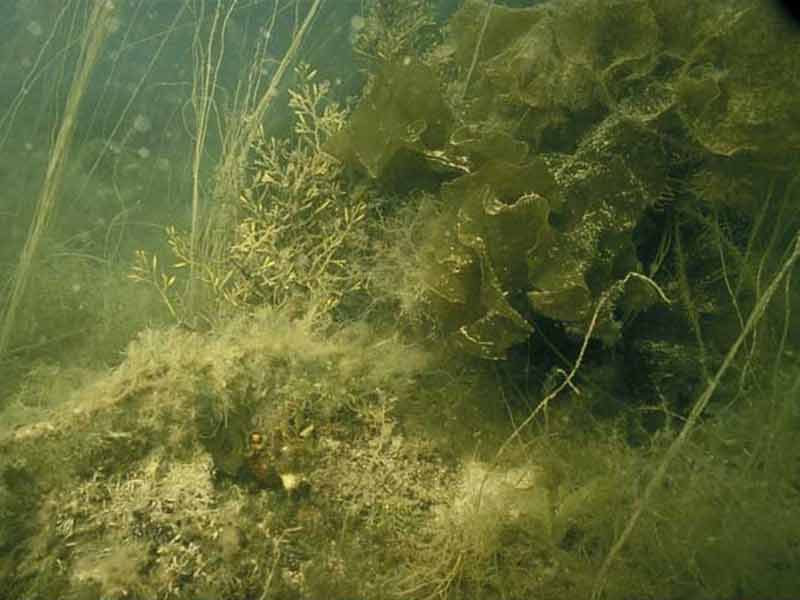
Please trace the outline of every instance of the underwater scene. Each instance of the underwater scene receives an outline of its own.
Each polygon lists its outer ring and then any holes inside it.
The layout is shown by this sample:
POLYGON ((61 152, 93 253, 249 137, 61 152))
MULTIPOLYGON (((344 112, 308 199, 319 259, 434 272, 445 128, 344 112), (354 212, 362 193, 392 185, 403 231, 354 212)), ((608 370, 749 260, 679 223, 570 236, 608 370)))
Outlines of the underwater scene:
POLYGON ((766 0, 5 0, 0 3, 0 600, 800 600, 800 48, 800 26, 789 10, 766 0))

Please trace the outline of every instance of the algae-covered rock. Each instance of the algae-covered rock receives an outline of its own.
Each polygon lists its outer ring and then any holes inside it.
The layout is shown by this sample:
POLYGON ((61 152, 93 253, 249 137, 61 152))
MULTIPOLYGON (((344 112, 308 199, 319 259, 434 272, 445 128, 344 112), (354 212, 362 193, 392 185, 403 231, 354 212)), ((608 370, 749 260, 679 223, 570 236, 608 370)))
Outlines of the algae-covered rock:
MULTIPOLYGON (((0 598, 239 598, 274 593, 298 597, 308 565, 338 557, 328 544, 335 527, 337 541, 345 543, 342 521, 365 542, 360 508, 369 508, 372 519, 388 522, 386 535, 402 536, 411 519, 424 519, 434 501, 446 491, 447 469, 432 450, 422 451, 414 440, 402 441, 398 430, 392 436, 392 404, 413 389, 413 379, 426 362, 423 354, 382 339, 379 353, 368 327, 350 327, 324 335, 274 312, 263 312, 204 335, 178 329, 144 333, 128 350, 127 358, 118 368, 79 390, 36 422, 0 432, 0 598), (352 460, 372 471, 372 481, 361 480, 361 471, 342 470, 342 448, 352 460), (268 582, 269 569, 278 569, 291 578, 268 582), (387 479, 383 466, 390 466, 393 479, 387 479), (378 414, 382 428, 374 430, 378 414)), ((364 567, 361 561, 348 567, 348 581, 361 581, 364 567)))

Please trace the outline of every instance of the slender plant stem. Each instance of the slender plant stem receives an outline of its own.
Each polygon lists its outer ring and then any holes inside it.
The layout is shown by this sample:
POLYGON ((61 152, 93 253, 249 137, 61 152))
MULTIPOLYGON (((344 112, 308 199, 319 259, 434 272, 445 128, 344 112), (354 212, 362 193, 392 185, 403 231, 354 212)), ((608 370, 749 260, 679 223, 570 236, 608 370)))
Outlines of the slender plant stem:
POLYGON ((46 231, 61 187, 66 159, 67 151, 74 134, 80 104, 88 83, 89 78, 98 58, 100 50, 109 32, 108 23, 113 11, 113 5, 107 0, 94 0, 85 27, 80 56, 78 60, 76 74, 72 81, 66 102, 63 116, 50 155, 44 180, 34 216, 13 277, 13 282, 0 329, 0 359, 8 347, 19 307, 26 290, 30 278, 32 265, 42 238, 46 231))
POLYGON ((462 99, 465 97, 475 68, 477 63, 485 33, 487 29, 490 16, 494 4, 494 0, 490 0, 488 4, 482 25, 478 40, 476 44, 471 63, 468 71, 463 90, 462 99))

